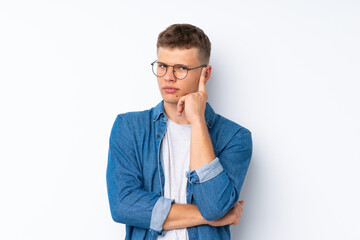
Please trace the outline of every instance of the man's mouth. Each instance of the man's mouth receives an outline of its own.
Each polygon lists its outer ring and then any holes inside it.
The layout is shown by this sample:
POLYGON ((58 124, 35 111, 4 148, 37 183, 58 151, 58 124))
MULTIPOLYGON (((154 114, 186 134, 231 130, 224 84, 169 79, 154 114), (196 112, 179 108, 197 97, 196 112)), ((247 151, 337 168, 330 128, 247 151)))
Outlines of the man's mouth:
POLYGON ((180 89, 169 87, 165 87, 163 88, 166 93, 173 93, 177 91, 178 90, 180 89))

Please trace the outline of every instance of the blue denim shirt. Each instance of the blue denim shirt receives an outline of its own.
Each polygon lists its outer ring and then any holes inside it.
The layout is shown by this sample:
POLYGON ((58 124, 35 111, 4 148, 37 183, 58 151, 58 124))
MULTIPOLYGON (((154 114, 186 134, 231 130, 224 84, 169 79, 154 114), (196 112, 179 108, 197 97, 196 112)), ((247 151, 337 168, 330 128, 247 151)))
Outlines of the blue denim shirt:
MULTIPOLYGON (((158 105, 148 110, 119 114, 116 119, 112 128, 110 137, 107 170, 106 174, 107 186, 111 214, 114 221, 126 224, 126 239, 131 240, 157 239, 157 236, 166 234, 162 227, 174 200, 164 197, 164 175, 160 153, 161 143, 167 127, 167 117, 165 113, 162 100, 158 105)), ((187 189, 187 203, 196 204, 203 217, 209 221, 218 219, 225 215, 235 204, 239 199, 240 192, 249 166, 252 154, 252 140, 250 131, 236 123, 214 112, 211 106, 207 102, 205 112, 205 118, 216 158, 211 162, 196 170, 185 172, 188 180, 187 189)), ((190 240, 230 239, 230 226, 214 227, 207 224, 187 228, 190 240)))

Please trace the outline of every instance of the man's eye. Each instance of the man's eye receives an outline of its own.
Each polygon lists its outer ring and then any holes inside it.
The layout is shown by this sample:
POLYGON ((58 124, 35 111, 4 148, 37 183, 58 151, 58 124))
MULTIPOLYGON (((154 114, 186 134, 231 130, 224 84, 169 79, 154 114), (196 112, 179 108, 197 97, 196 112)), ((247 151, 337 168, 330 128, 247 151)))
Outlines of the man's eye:
POLYGON ((162 64, 157 65, 161 68, 167 68, 167 65, 163 64, 162 64))
POLYGON ((182 71, 186 71, 189 69, 187 67, 183 66, 179 66, 178 69, 182 71))

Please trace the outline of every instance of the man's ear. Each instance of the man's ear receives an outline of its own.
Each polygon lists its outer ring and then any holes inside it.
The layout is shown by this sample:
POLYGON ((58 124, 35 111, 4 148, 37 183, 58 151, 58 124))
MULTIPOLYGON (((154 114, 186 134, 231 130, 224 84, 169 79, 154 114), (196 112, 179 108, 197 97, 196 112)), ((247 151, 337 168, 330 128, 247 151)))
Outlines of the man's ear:
POLYGON ((211 65, 207 65, 207 67, 205 67, 206 71, 205 78, 205 82, 206 84, 209 79, 211 75, 211 71, 212 69, 211 65))

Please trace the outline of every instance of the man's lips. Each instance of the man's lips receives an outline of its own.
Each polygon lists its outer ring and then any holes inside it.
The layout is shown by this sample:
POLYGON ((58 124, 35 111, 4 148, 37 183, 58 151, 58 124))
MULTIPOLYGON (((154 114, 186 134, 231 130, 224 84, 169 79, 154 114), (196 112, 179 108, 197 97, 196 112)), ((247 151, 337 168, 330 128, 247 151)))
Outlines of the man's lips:
POLYGON ((163 87, 164 91, 167 93, 173 93, 177 91, 178 89, 179 91, 179 89, 171 87, 163 87))

